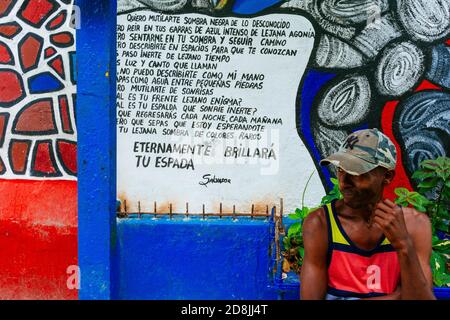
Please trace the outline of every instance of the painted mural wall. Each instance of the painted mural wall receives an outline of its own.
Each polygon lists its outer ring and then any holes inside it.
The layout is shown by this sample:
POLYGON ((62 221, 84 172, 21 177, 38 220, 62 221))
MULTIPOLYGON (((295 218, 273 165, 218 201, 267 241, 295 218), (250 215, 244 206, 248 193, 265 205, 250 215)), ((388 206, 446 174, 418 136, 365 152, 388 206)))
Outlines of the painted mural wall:
POLYGON ((0 299, 38 299, 77 298, 77 291, 69 289, 67 268, 77 264, 77 200, 76 177, 77 172, 75 106, 76 95, 74 7, 72 0, 0 0, 0 225, 0 299))
POLYGON ((248 212, 251 203, 260 204, 259 210, 278 204, 278 198, 284 198, 286 213, 300 205, 300 197, 310 174, 314 172, 304 199, 307 205, 316 205, 331 184, 332 170, 318 165, 320 159, 336 150, 347 134, 358 129, 378 127, 395 142, 399 156, 397 175, 386 194, 393 198, 393 189, 399 186, 412 188, 411 174, 423 159, 448 155, 450 138, 450 1, 388 0, 343 1, 335 0, 252 1, 240 0, 143 0, 118 0, 118 198, 127 201, 129 211, 168 211, 170 202, 174 211, 185 211, 187 202, 191 210, 199 212, 206 203, 207 211, 218 212, 220 202, 229 212, 235 204, 238 211, 248 212), (262 149, 271 147, 276 157, 261 160, 262 149), (249 126, 266 118, 264 130, 249 126), (261 172, 264 165, 277 168, 268 175, 261 172), (208 147, 219 152, 206 152, 208 147))
MULTIPOLYGON (((197 203, 210 202, 209 210, 217 211, 217 203, 223 201, 227 211, 234 204, 243 206, 238 210, 249 211, 249 203, 256 203, 261 211, 281 197, 287 200, 287 209, 298 205, 301 192, 311 172, 316 171, 306 195, 307 204, 315 204, 329 184, 332 172, 318 166, 319 159, 337 148, 339 141, 348 133, 359 128, 378 127, 395 141, 401 157, 397 177, 388 194, 397 186, 411 186, 410 174, 421 160, 449 153, 450 129, 450 2, 446 0, 349 1, 307 0, 286 1, 270 0, 247 1, 243 0, 118 0, 118 18, 125 30, 117 30, 129 38, 135 25, 153 25, 144 21, 128 20, 128 15, 152 17, 161 26, 169 27, 168 16, 206 17, 206 25, 222 17, 230 23, 244 24, 235 37, 240 38, 246 23, 258 30, 252 41, 236 40, 237 52, 225 54, 224 61, 213 61, 225 75, 246 73, 253 85, 240 89, 239 94, 226 96, 230 104, 243 103, 237 115, 248 119, 266 116, 267 128, 275 130, 264 143, 268 162, 235 170, 233 181, 240 182, 229 188, 227 180, 206 186, 200 184, 205 174, 217 172, 220 179, 220 164, 215 169, 209 165, 192 181, 183 176, 183 170, 168 168, 152 178, 146 177, 145 171, 132 172, 136 167, 135 138, 122 140, 126 144, 132 142, 133 149, 124 150, 123 166, 118 174, 123 183, 118 185, 132 188, 119 195, 136 207, 138 200, 149 200, 148 207, 158 200, 158 210, 166 211, 169 200, 177 206, 173 209, 183 210, 186 202, 197 203), (270 26, 288 24, 301 36, 289 38, 270 26), (261 55, 263 28, 272 42, 269 48, 280 54, 261 55), (267 178, 259 170, 277 162, 281 174, 267 178), (258 54, 241 59, 248 47, 255 47, 258 54), (257 198, 250 190, 267 191, 268 197, 257 198), (278 146, 269 157, 271 142, 278 146), (263 82, 264 90, 256 91, 259 82, 263 82), (171 197, 157 199, 152 193, 171 197)), ((68 282, 68 268, 77 265, 76 109, 75 31, 71 23, 74 10, 73 0, 0 0, 0 298, 77 298, 77 292, 68 282)), ((140 67, 136 64, 127 66, 130 71, 165 70, 161 67, 140 67)), ((219 42, 221 34, 224 26, 216 25, 209 35, 219 42)), ((140 147, 146 152, 148 136, 159 136, 143 131, 140 147)), ((188 28, 178 28, 171 35, 187 35, 188 28)), ((137 44, 157 42, 142 39, 133 41, 137 44)), ((119 57, 119 70, 128 57, 119 57)), ((202 22, 192 19, 184 27, 202 22)), ((180 141, 166 136, 168 144, 180 141)), ((247 141, 259 132, 248 132, 247 141)), ((149 54, 142 59, 158 61, 149 54)), ((160 137, 154 141, 161 144, 165 141, 160 137)), ((136 117, 118 114, 123 119, 136 117)), ((159 31, 165 37, 171 32, 159 31)), ((170 49, 159 49, 166 55, 170 49)), ((237 119, 236 126, 246 121, 237 119)), ((282 29, 289 35, 290 27, 282 29)), ((217 126, 218 119, 209 121, 217 126)))

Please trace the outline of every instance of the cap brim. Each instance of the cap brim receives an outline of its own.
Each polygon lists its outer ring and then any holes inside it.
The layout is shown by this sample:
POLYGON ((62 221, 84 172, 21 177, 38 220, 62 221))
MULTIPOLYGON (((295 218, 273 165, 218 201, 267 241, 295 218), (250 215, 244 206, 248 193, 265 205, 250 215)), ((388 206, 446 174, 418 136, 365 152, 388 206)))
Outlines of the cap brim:
POLYGON ((352 175, 360 175, 368 172, 376 168, 378 165, 369 162, 350 154, 342 152, 337 152, 321 160, 320 163, 322 165, 327 165, 332 164, 340 168, 348 173, 352 175))

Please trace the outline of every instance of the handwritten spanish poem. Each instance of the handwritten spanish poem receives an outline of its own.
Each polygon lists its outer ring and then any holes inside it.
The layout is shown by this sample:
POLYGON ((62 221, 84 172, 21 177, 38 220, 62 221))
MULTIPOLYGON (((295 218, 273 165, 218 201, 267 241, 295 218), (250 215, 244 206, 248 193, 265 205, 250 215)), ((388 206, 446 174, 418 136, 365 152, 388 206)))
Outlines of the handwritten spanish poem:
MULTIPOLYGON (((296 110, 298 89, 313 47, 315 34, 311 23, 303 16, 288 14, 272 14, 253 18, 217 17, 193 13, 172 15, 143 10, 118 16, 117 33, 117 98, 118 169, 117 176, 118 197, 127 201, 132 211, 140 201, 142 210, 153 210, 154 200, 158 203, 158 211, 167 211, 167 204, 172 202, 174 211, 183 211, 187 201, 192 211, 201 212, 203 203, 209 212, 217 212, 221 202, 225 211, 236 205, 236 211, 248 212, 252 203, 257 205, 256 210, 265 212, 266 205, 277 205, 283 197, 287 211, 299 205, 300 192, 315 167, 296 130, 296 110)), ((310 183, 310 198, 319 201, 323 193, 323 188, 317 175, 310 183)))

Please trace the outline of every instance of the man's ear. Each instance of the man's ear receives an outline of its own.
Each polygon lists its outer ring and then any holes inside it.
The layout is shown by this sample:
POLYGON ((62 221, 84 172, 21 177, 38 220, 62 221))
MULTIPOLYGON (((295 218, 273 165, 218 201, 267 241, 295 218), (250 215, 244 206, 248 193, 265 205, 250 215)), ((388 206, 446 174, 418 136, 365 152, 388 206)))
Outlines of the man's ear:
POLYGON ((386 170, 384 175, 384 179, 383 184, 385 185, 389 185, 392 181, 395 176, 395 170, 386 170))

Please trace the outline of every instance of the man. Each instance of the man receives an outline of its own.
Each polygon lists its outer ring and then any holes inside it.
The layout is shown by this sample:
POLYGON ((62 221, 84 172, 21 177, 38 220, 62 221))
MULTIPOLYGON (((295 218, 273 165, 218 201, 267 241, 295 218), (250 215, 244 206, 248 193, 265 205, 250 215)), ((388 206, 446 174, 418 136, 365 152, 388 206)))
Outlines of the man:
POLYGON ((348 136, 337 152, 322 160, 321 164, 333 164, 336 168, 339 185, 343 198, 312 212, 304 221, 303 234, 305 253, 300 277, 301 285, 301 299, 435 299, 432 288, 432 275, 429 262, 432 248, 431 224, 427 216, 411 208, 401 208, 388 199, 383 199, 383 190, 392 180, 395 174, 396 156, 395 147, 389 138, 376 129, 368 129, 354 132, 348 136))

